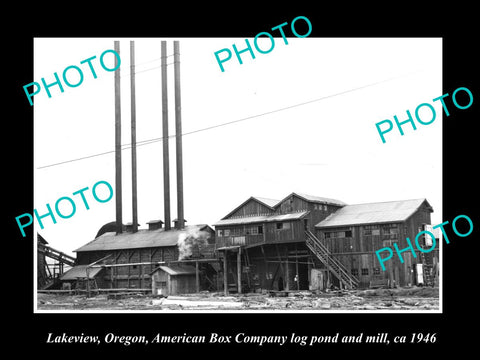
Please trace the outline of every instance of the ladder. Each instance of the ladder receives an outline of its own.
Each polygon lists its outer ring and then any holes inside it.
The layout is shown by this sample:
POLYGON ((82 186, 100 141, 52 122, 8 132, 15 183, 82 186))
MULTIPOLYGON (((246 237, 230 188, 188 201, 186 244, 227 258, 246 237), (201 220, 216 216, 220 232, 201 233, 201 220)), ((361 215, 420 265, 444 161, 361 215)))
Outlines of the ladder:
POLYGON ((432 277, 431 270, 433 267, 433 265, 428 263, 428 261, 424 252, 420 252, 420 258, 422 263, 424 284, 426 286, 434 286, 434 282, 432 277))
POLYGON ((333 273, 344 286, 348 289, 353 289, 359 286, 359 280, 355 276, 351 275, 343 264, 335 257, 331 253, 310 230, 305 230, 306 238, 306 245, 312 252, 322 263, 327 269, 333 273))

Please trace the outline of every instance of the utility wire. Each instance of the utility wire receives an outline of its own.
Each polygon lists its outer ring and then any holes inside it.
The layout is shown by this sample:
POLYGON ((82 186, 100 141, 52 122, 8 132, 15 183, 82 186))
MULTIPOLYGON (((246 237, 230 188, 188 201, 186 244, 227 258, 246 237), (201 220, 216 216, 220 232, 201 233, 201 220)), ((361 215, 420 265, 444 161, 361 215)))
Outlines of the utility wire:
MULTIPOLYGON (((187 132, 181 134, 181 136, 189 135, 218 128, 229 125, 249 120, 263 116, 302 106, 349 93, 373 86, 392 80, 393 78, 388 79, 365 85, 333 94, 296 104, 276 109, 258 114, 235 120, 187 132)), ((42 166, 36 169, 42 169, 68 163, 87 159, 113 153, 116 151, 114 150, 104 152, 82 157, 42 166)), ((158 138, 154 138, 137 142, 136 146, 148 145, 156 142, 163 141, 163 136, 158 138)), ((122 144, 122 151, 131 148, 131 144, 122 144)), ((169 139, 177 137, 175 135, 168 135, 169 139)))

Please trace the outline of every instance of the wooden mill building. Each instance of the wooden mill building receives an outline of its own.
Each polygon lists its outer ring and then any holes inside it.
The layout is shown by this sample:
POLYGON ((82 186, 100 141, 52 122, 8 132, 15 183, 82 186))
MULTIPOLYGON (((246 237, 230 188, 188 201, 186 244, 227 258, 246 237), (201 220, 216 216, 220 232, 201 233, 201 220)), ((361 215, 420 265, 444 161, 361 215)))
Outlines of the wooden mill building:
POLYGON ((225 291, 254 291, 258 289, 287 290, 323 289, 333 286, 341 288, 369 287, 382 285, 401 286, 419 283, 416 272, 431 269, 438 260, 438 249, 427 254, 418 252, 416 258, 406 252, 403 265, 398 259, 389 260, 386 271, 382 272, 374 251, 397 243, 400 248, 406 247, 406 236, 414 240, 417 233, 429 226, 432 208, 425 199, 397 201, 354 205, 348 205, 338 200, 296 193, 292 193, 280 201, 252 196, 214 224, 216 232, 216 251, 223 262, 225 291), (422 263, 423 269, 416 265, 422 263))
POLYGON ((165 231, 162 220, 148 222, 149 229, 140 229, 136 232, 132 231, 131 223, 125 226, 125 231, 119 234, 113 231, 101 232, 95 239, 75 250, 77 254, 76 266, 63 275, 62 280, 66 282, 85 281, 94 282, 96 288, 111 289, 141 289, 146 291, 152 289, 152 275, 160 264, 165 267, 173 264, 177 267, 187 266, 192 263, 202 277, 198 279, 199 290, 212 286, 216 286, 215 269, 206 260, 213 258, 214 242, 214 230, 207 225, 196 225, 186 226, 182 229, 174 228, 165 231), (182 250, 178 241, 192 236, 201 237, 201 241, 194 244, 187 255, 182 255, 182 250))
MULTIPOLYGON (((431 279, 420 280, 424 273, 428 277, 432 268, 437 267, 439 256, 439 240, 435 249, 427 253, 420 252, 415 246, 415 238, 418 233, 426 229, 431 223, 430 215, 434 210, 426 199, 407 200, 361 204, 345 206, 316 225, 317 236, 328 250, 344 264, 348 271, 360 280, 360 286, 365 287, 385 283, 391 286, 397 285, 402 286, 417 284, 421 282, 427 282, 431 279), (408 247, 406 240, 408 236, 415 249, 416 258, 411 251, 402 252, 403 264, 397 255, 385 262, 386 271, 382 270, 375 252, 387 246, 394 250, 393 242, 401 249, 408 247)), ((430 249, 432 245, 431 240, 428 236, 419 240, 419 245, 426 249, 430 249)))
POLYGON ((324 266, 335 272, 344 286, 352 287, 357 285, 357 279, 349 274, 337 260, 330 255, 314 235, 315 225, 347 204, 338 200, 295 193, 292 193, 280 201, 255 197, 251 197, 237 207, 214 225, 216 230, 216 249, 224 264, 224 281, 227 285, 226 290, 235 290, 239 292, 243 290, 254 291, 258 289, 283 290, 304 290, 309 289, 311 269, 324 266))

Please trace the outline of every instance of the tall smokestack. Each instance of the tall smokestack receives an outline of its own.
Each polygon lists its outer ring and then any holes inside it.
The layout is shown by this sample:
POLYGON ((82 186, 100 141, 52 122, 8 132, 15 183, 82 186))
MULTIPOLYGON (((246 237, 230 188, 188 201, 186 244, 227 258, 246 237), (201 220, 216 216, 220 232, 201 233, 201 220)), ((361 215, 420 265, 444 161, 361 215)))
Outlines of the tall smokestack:
MULTIPOLYGON (((116 69, 114 75, 115 99, 115 171, 116 215, 116 233, 121 234, 123 229, 122 218, 122 185, 121 152, 121 118, 120 85, 120 71, 117 57, 115 57, 115 65, 116 69)), ((120 54, 120 46, 119 41, 114 41, 114 49, 117 54, 120 54)))
POLYGON ((170 206, 170 196, 169 155, 168 122, 168 106, 167 83, 166 47, 166 41, 161 41, 161 57, 162 91, 162 120, 163 142, 163 158, 164 192, 164 203, 165 225, 165 230, 167 231, 171 229, 170 206))
POLYGON ((185 224, 184 217, 183 188, 183 166, 182 143, 181 109, 180 76, 180 64, 179 41, 174 41, 174 66, 175 100, 176 148, 176 157, 177 179, 177 194, 178 228, 183 229, 185 224))
POLYGON ((131 133, 132 177, 132 218, 133 216, 132 225, 132 232, 134 233, 138 231, 138 220, 137 197, 137 170, 136 147, 136 113, 135 90, 135 54, 134 41, 130 41, 130 63, 131 97, 131 133))

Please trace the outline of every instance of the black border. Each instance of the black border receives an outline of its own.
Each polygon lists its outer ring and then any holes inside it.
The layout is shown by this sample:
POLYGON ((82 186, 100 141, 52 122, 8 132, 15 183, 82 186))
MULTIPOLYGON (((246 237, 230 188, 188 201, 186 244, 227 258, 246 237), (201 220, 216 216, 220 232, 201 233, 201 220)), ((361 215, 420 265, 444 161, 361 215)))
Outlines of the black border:
POLYGON ((33 254, 32 231, 27 231, 27 238, 21 238, 14 217, 33 209, 33 108, 26 102, 22 86, 33 81, 33 37, 186 37, 235 36, 246 38, 300 15, 308 17, 314 27, 310 37, 443 37, 443 93, 451 94, 459 87, 468 87, 474 95, 474 103, 468 110, 456 110, 443 120, 443 207, 444 221, 451 221, 459 214, 467 214, 477 227, 476 205, 473 201, 476 159, 474 149, 475 121, 478 117, 478 85, 472 80, 476 70, 475 22, 468 17, 476 11, 459 3, 440 14, 433 8, 422 9, 399 3, 397 9, 344 5, 342 9, 329 9, 316 4, 297 10, 279 4, 265 12, 242 3, 238 5, 245 13, 228 3, 210 9, 204 4, 197 5, 199 9, 190 9, 191 5, 183 4, 183 10, 162 9, 163 4, 125 5, 125 11, 116 5, 101 14, 97 8, 91 8, 84 13, 76 9, 64 14, 63 25, 51 12, 40 21, 36 15, 23 17, 22 24, 31 24, 31 29, 14 38, 6 56, 9 76, 5 105, 8 134, 14 138, 3 143, 7 186, 3 190, 16 195, 8 201, 7 224, 9 234, 4 256, 15 261, 6 278, 10 288, 4 297, 11 304, 4 311, 13 315, 14 320, 9 326, 7 345, 22 355, 31 352, 48 355, 70 352, 77 354, 131 355, 146 352, 155 356, 205 353, 211 355, 232 356, 241 350, 252 351, 268 356, 286 354, 287 350, 304 353, 338 355, 364 350, 373 355, 405 354, 410 356, 425 349, 431 356, 458 344, 464 352, 475 344, 475 333, 466 326, 475 314, 475 296, 472 292, 476 284, 475 262, 477 229, 468 238, 458 238, 450 231, 451 244, 444 244, 443 269, 443 314, 176 314, 33 314, 33 254), (309 347, 243 346, 237 344, 217 345, 169 345, 131 346, 51 345, 45 343, 47 332, 96 335, 101 336, 109 332, 128 335, 180 335, 184 333, 206 335, 211 332, 229 335, 244 332, 254 335, 297 334, 352 335, 388 332, 392 336, 420 332, 438 334, 435 344, 394 345, 340 344, 309 347))

